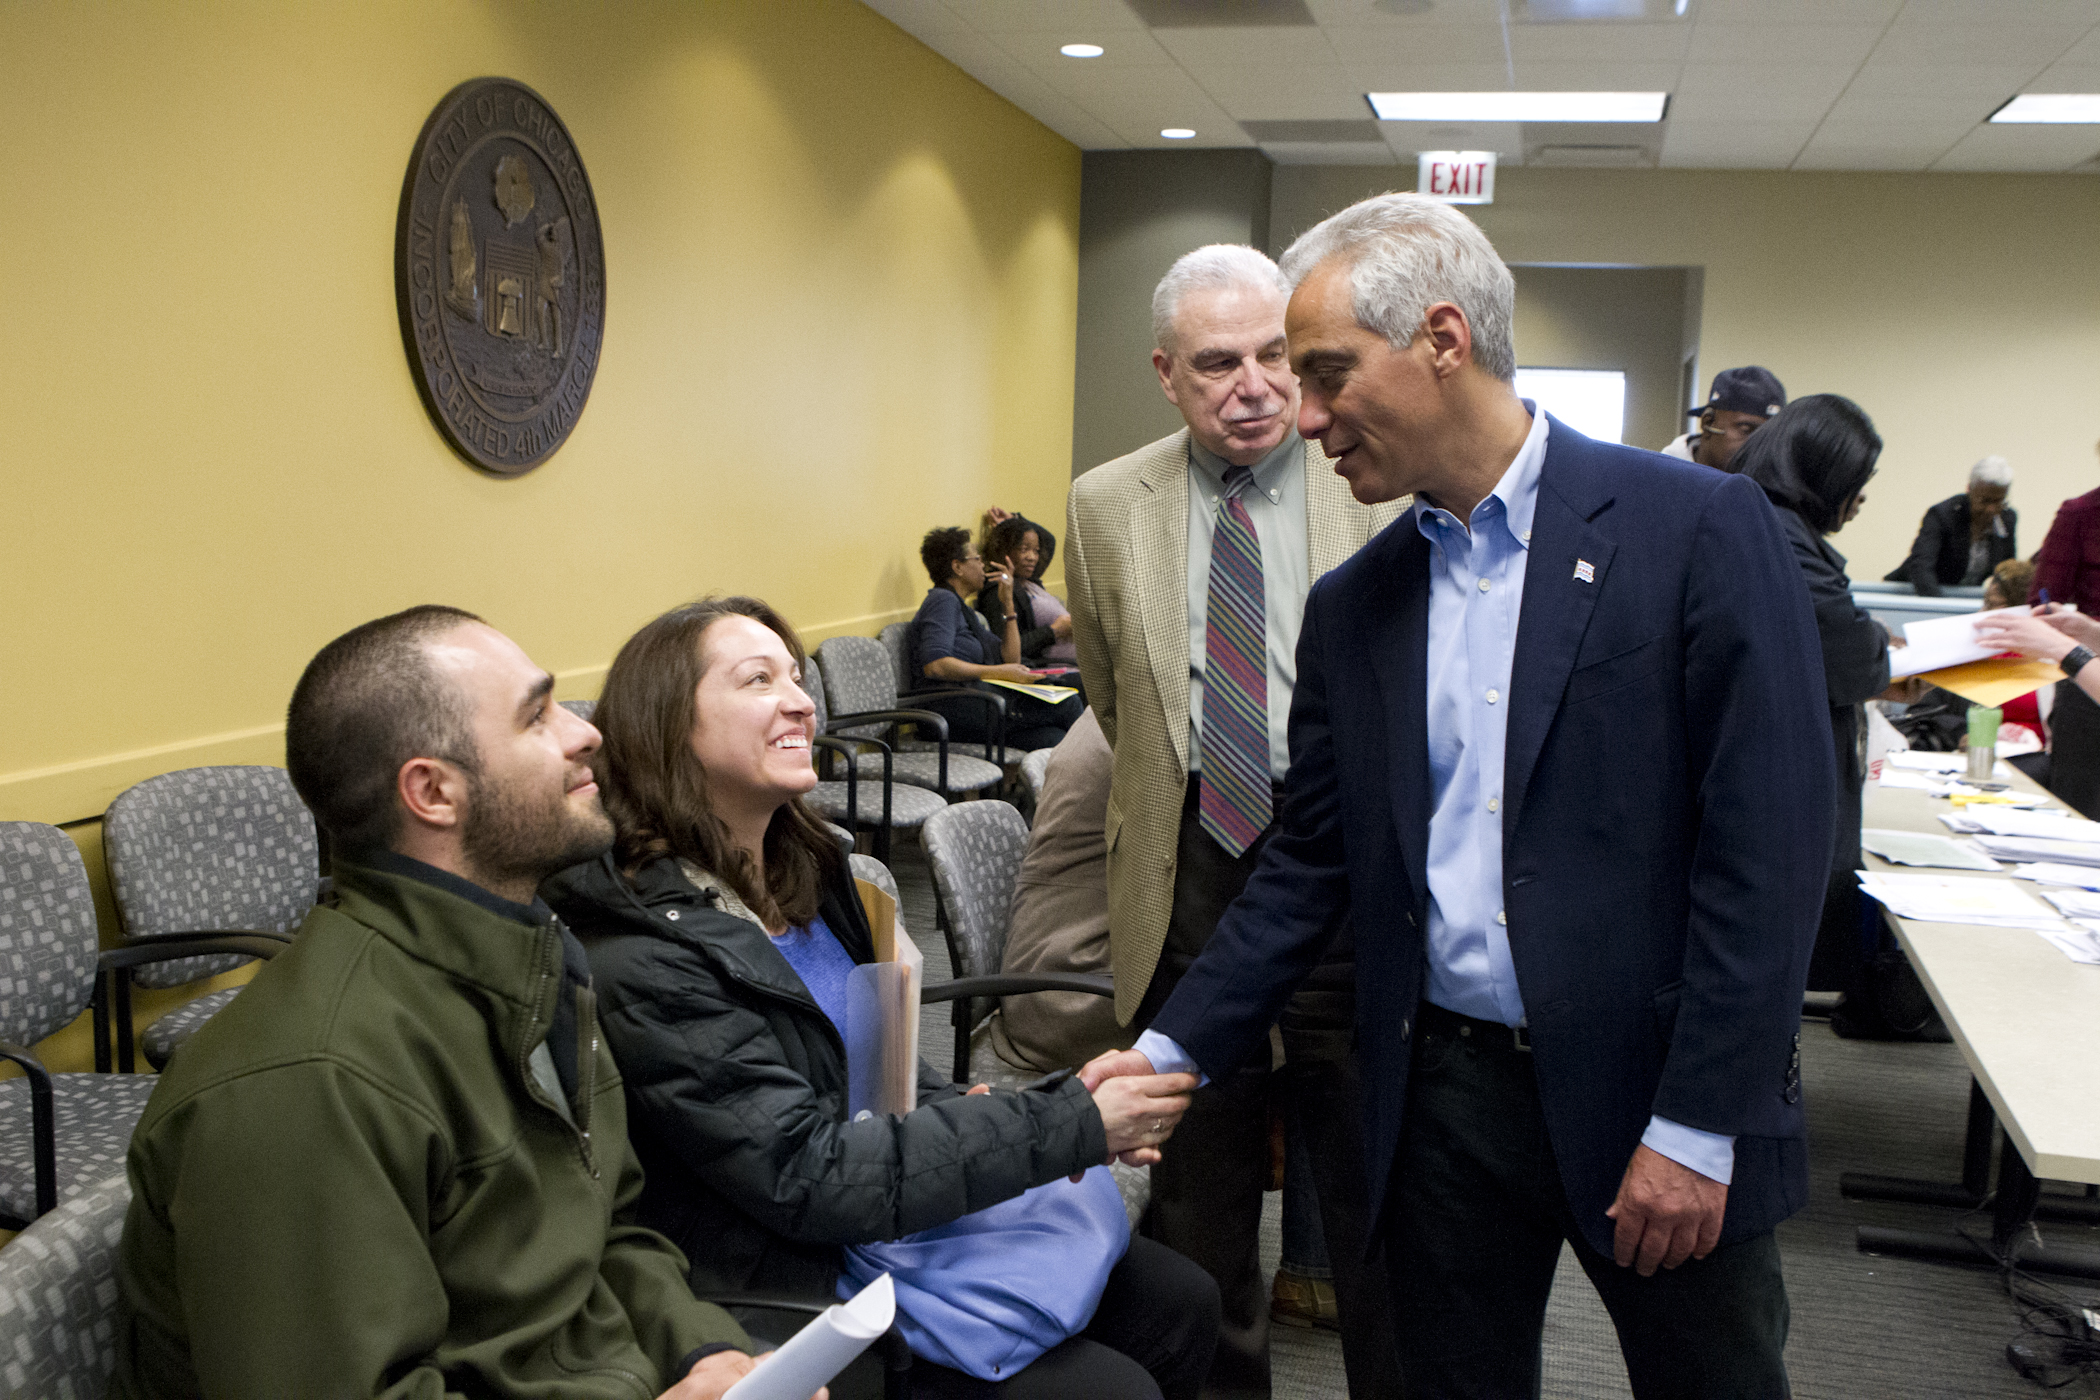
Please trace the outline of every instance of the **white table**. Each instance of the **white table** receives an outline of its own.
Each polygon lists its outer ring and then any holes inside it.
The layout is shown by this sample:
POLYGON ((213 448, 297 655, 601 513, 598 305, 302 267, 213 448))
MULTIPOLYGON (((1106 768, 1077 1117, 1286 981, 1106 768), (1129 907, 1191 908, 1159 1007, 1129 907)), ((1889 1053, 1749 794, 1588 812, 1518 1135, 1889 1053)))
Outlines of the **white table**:
MULTIPOLYGON (((1912 922, 1888 916, 1889 923, 1966 1060, 1974 1079, 1963 1179, 1959 1185, 1847 1174, 1840 1187, 1851 1196, 1973 1207, 1987 1195, 1992 1118, 2006 1130, 1994 1214, 1994 1241, 2000 1249, 2017 1248, 2022 1265, 2100 1278, 2100 1252, 2016 1240, 2034 1216, 2100 1223, 2100 1201, 2040 1195, 2039 1180, 2100 1184, 2100 1112, 2094 1108, 2093 1075, 2100 1070, 2100 966, 2077 965, 2046 940, 2027 929, 1912 922)), ((1947 833, 1937 815, 1953 809, 1949 802, 1916 790, 1884 789, 1870 781, 1865 794, 1866 827, 1947 833)), ((1959 1235, 1860 1227, 1861 1249, 1970 1262, 1994 1262, 1959 1235)), ((1870 870, 1901 870, 1870 855, 1865 858, 1870 870)), ((2014 783, 2024 791, 2040 791, 2022 775, 2014 783)))

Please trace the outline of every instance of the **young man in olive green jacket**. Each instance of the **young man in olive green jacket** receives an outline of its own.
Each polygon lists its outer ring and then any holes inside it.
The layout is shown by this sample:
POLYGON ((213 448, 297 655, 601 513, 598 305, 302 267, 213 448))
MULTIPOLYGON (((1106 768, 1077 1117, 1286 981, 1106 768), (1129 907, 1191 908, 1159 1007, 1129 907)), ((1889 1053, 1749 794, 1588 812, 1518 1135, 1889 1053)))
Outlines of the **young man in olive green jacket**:
POLYGON ((506 638, 465 613, 425 607, 365 625, 326 647, 303 676, 288 718, 288 768, 336 850, 334 903, 312 913, 293 943, 174 1057, 137 1129, 127 1162, 134 1193, 119 1264, 118 1397, 473 1396, 712 1400, 752 1365, 747 1336, 725 1312, 691 1297, 685 1258, 660 1235, 624 1222, 643 1180, 627 1142, 622 1082, 599 1033, 582 949, 532 892, 542 876, 605 849, 612 836, 587 765, 597 731, 551 701, 551 679, 506 638))

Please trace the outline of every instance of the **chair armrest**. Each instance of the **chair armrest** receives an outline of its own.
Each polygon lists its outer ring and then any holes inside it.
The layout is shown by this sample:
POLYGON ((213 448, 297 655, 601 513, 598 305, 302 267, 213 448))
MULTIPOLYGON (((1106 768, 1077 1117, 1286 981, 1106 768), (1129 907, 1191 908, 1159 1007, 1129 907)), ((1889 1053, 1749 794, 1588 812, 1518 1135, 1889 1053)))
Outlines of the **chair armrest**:
POLYGON ((1114 997, 1114 987, 1111 977, 1098 974, 1056 973, 1002 974, 957 978, 925 986, 921 990, 921 1003, 935 1003, 974 997, 999 997, 1045 991, 1067 991, 1114 997))
POLYGON ((823 735, 811 737, 812 748, 839 753, 845 756, 846 783, 848 787, 847 802, 847 824, 849 831, 857 826, 858 795, 857 791, 858 777, 855 746, 847 741, 823 735))
POLYGON ((123 969, 192 956, 233 953, 268 960, 291 946, 291 936, 264 931, 228 930, 207 932, 179 932, 128 939, 113 948, 103 950, 97 960, 102 971, 123 969))
POLYGON ((932 698, 972 700, 988 704, 990 710, 985 747, 986 758, 1002 767, 1006 763, 1004 734, 1008 708, 1005 696, 993 690, 970 688, 910 692, 913 699, 932 698), (995 745, 998 753, 994 758, 995 745))
MULTIPOLYGON (((29 1081, 32 1103, 32 1144, 35 1217, 40 1217, 56 1208, 55 1112, 51 1073, 30 1048, 12 1042, 0 1041, 0 1058, 20 1065, 29 1081)), ((24 1221, 9 1228, 23 1229, 30 1222, 24 1221)))
MULTIPOLYGON (((901 708, 829 716, 825 734, 835 734, 843 727, 877 723, 899 723, 908 722, 925 724, 935 728, 944 742, 947 736, 947 723, 945 718, 930 710, 901 708)), ((881 742, 874 740, 864 740, 861 742, 881 742)))

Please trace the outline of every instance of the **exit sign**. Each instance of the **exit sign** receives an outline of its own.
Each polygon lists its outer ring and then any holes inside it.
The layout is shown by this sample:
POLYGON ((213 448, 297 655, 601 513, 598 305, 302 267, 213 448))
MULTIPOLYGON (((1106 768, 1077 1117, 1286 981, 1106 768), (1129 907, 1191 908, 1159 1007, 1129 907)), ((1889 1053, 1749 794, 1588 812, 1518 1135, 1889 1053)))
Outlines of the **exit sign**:
POLYGON ((1425 151, 1419 153, 1417 192, 1444 202, 1459 204, 1492 204, 1497 153, 1490 151, 1425 151))

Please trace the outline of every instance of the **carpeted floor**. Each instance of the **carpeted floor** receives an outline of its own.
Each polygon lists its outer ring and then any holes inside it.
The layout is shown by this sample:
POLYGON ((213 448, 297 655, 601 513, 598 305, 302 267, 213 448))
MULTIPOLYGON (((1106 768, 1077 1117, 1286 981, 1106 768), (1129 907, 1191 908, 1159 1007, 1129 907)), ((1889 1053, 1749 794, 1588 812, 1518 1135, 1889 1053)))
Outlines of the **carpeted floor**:
MULTIPOLYGON (((1793 1316, 1788 1357, 1795 1393, 1804 1400, 1970 1400, 1992 1397, 2100 1396, 2100 1388, 2082 1383, 2052 1392, 2019 1377, 2004 1360, 2004 1345, 2018 1333, 2017 1313, 1990 1272, 1859 1254, 1853 1232, 1861 1223, 1933 1228, 1953 1225, 1953 1213, 1927 1207, 1847 1201, 1837 1194, 1840 1173, 1857 1170, 1947 1179, 1957 1177, 1969 1080, 1960 1053, 1951 1045, 1898 1045, 1840 1040, 1820 1020, 1804 1022, 1803 1073, 1810 1121, 1812 1186, 1809 1206, 1780 1231, 1793 1316)), ((1550 1400, 1589 1400, 1630 1395, 1610 1321, 1571 1256, 1565 1254, 1547 1319, 1543 1395, 1550 1400)), ((1338 1343, 1330 1334, 1280 1327, 1271 1334, 1276 1400, 1338 1400, 1347 1395, 1338 1343)), ((946 977, 948 960, 934 921, 931 879, 915 842, 903 837, 892 854, 906 924, 926 956, 928 981, 946 977)), ((927 1008, 921 1050, 942 1064, 951 1040, 947 1006, 927 1008)), ((1270 1196, 1264 1223, 1264 1265, 1273 1270, 1279 1252, 1279 1197, 1270 1196)), ((2047 1224, 2042 1229, 2069 1242, 2100 1244, 2100 1230, 2047 1224)), ((2062 1285, 2089 1303, 2100 1298, 2100 1286, 2062 1285)))

